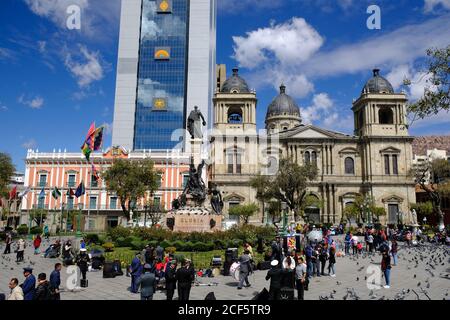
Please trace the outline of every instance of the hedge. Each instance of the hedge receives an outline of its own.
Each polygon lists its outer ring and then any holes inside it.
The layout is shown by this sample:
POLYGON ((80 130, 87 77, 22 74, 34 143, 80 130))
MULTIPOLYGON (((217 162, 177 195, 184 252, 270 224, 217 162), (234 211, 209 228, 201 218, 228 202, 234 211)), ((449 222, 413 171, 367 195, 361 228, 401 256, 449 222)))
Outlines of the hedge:
POLYGON ((41 234, 42 234, 43 231, 41 227, 38 226, 34 226, 36 227, 32 227, 30 230, 30 233, 34 235, 41 234))
POLYGON ((26 224, 22 224, 17 228, 17 232, 19 235, 23 235, 28 234, 28 226, 26 224))

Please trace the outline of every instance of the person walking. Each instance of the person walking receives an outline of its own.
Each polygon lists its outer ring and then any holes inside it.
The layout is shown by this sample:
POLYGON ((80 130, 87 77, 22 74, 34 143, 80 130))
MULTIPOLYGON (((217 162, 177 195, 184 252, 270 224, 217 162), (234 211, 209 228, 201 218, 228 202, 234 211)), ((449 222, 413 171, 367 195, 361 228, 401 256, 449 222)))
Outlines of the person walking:
POLYGON ((282 267, 281 289, 280 293, 283 300, 292 300, 294 299, 295 291, 295 261, 289 256, 287 256, 284 261, 282 267))
POLYGON ((331 247, 329 251, 329 259, 328 272, 331 277, 335 277, 336 276, 335 271, 335 265, 336 261, 335 256, 335 248, 333 247, 331 247))
POLYGON ((33 242, 34 250, 34 254, 36 255, 40 254, 40 248, 42 241, 41 236, 38 234, 34 240, 33 242))
POLYGON ((23 272, 25 279, 21 286, 23 291, 24 296, 24 300, 33 300, 34 294, 35 292, 36 280, 33 274, 32 273, 33 269, 29 267, 25 267, 27 268, 23 268, 23 272))
POLYGON ((328 254, 327 249, 328 249, 326 245, 322 246, 319 252, 319 258, 321 266, 321 275, 324 276, 325 276, 324 269, 325 271, 326 262, 328 259, 328 254))
POLYGON ((190 262, 187 258, 184 262, 183 266, 177 270, 176 275, 177 284, 178 292, 178 299, 181 301, 188 301, 189 299, 192 282, 195 278, 191 268, 190 262))
POLYGON ((349 255, 350 251, 350 247, 352 239, 352 235, 349 230, 346 235, 344 240, 345 246, 345 254, 348 255, 349 255))
POLYGON ((50 276, 50 291, 52 299, 53 300, 60 300, 60 291, 59 287, 61 283, 60 276, 60 272, 62 267, 61 263, 56 263, 52 272, 50 276))
POLYGON ((306 259, 307 268, 308 278, 310 279, 312 276, 313 267, 312 260, 313 251, 311 243, 308 243, 308 244, 305 249, 305 253, 306 259))
POLYGON ((374 247, 374 238, 372 234, 373 233, 369 233, 368 237, 367 238, 368 247, 370 255, 373 251, 374 247))
POLYGON ((24 251, 26 247, 26 245, 25 241, 21 238, 17 241, 17 249, 16 262, 22 262, 24 259, 24 251))
POLYGON ((153 300, 153 296, 156 291, 156 278, 155 274, 151 272, 152 266, 148 264, 145 264, 143 268, 145 273, 141 276, 140 276, 136 283, 139 289, 139 285, 141 289, 140 294, 141 292, 141 300, 153 300))
POLYGON ((44 235, 46 240, 48 240, 50 236, 49 228, 47 224, 46 226, 45 224, 43 232, 44 235))
POLYGON ((246 283, 246 287, 250 287, 250 282, 249 284, 248 276, 252 271, 251 260, 249 254, 251 253, 247 250, 244 250, 244 253, 240 256, 239 260, 238 260, 240 264, 239 273, 239 283, 237 289, 241 290, 244 283, 245 282, 246 283))
POLYGON ((268 272, 265 278, 267 280, 265 281, 270 280, 269 299, 270 300, 280 300, 281 293, 281 289, 282 271, 278 266, 279 264, 278 260, 273 260, 271 263, 271 268, 268 272))
MULTIPOLYGON (((304 288, 306 280, 307 272, 307 267, 304 261, 303 257, 299 257, 297 263, 298 261, 295 271, 296 286, 298 294, 298 300, 304 300, 304 288)), ((323 269, 323 264, 322 267, 323 269)))
POLYGON ((74 253, 72 249, 71 242, 70 240, 67 240, 63 248, 62 254, 63 262, 64 266, 68 266, 73 264, 73 259, 74 253))
POLYGON ((16 278, 12 278, 9 283, 9 287, 11 290, 11 291, 8 297, 8 300, 24 300, 24 294, 22 289, 18 284, 18 279, 16 278))
POLYGON ((133 293, 138 293, 138 287, 137 282, 140 277, 142 273, 142 265, 141 261, 139 257, 139 253, 136 253, 135 257, 133 259, 130 267, 131 281, 131 287, 130 291, 133 293))
POLYGON ((12 237, 10 233, 7 233, 5 240, 5 249, 3 253, 4 255, 5 253, 5 255, 10 253, 11 251, 12 237))
POLYGON ((167 300, 172 300, 176 287, 176 269, 177 265, 175 260, 169 261, 169 265, 166 270, 165 276, 166 282, 165 287, 166 285, 166 292, 167 300))
POLYGON ((80 252, 76 259, 76 263, 79 268, 82 275, 82 279, 81 283, 82 283, 81 287, 83 287, 87 286, 86 272, 88 271, 88 264, 90 261, 90 259, 85 248, 81 248, 80 251, 80 252))
POLYGON ((164 251, 165 251, 163 247, 159 244, 158 244, 157 248, 155 249, 156 257, 157 262, 159 260, 163 260, 164 256, 164 251))
POLYGON ((51 296, 50 292, 49 283, 46 279, 46 274, 41 272, 38 276, 38 285, 35 291, 34 295, 33 300, 43 301, 44 300, 51 300, 51 296))
POLYGON ((385 289, 389 289, 390 287, 390 277, 391 265, 391 261, 389 253, 387 250, 384 250, 382 254, 382 256, 381 269, 383 273, 385 278, 386 284, 384 287, 385 289))
POLYGON ((392 240, 391 251, 393 262, 393 266, 396 266, 398 261, 397 253, 398 251, 398 244, 396 240, 394 239, 392 240))

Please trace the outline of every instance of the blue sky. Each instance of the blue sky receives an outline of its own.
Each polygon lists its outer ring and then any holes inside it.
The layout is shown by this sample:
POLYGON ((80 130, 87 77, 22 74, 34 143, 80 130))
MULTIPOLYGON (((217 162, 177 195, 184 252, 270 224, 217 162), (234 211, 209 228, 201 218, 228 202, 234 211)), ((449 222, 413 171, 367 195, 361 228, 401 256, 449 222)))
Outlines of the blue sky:
MULTIPOLYGON (((287 92, 298 101, 304 121, 326 128, 351 134, 353 128, 351 109, 352 98, 357 98, 373 67, 379 67, 398 91, 406 90, 411 100, 417 99, 423 93, 426 77, 422 74, 425 51, 430 46, 444 47, 450 43, 450 0, 399 0, 395 1, 337 0, 218 0, 217 63, 226 63, 229 73, 233 66, 239 66, 241 74, 258 93, 258 126, 263 127, 266 108, 276 94, 282 80, 287 87, 287 92), (369 30, 366 25, 368 5, 377 4, 381 10, 381 30, 369 30), (414 81, 410 89, 402 87, 402 81, 406 76, 414 81)), ((105 147, 111 144, 110 126, 113 120, 113 114, 120 6, 120 0, 1 0, 0 5, 0 112, 0 151, 10 153, 17 168, 23 170, 26 150, 30 148, 48 152, 59 149, 78 152, 91 121, 108 126, 105 147), (73 3, 82 7, 81 30, 67 30, 66 25, 66 8, 73 3)), ((414 122, 410 131, 412 135, 450 134, 450 114, 443 113, 429 119, 414 122)))

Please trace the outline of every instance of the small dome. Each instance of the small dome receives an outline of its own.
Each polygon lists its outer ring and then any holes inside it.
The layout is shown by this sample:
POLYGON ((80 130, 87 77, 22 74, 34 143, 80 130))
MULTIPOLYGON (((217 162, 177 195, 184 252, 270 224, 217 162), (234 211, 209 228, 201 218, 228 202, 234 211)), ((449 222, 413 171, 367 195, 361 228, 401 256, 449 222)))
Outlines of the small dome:
POLYGON ((283 83, 280 87, 280 94, 273 100, 269 106, 267 111, 266 118, 285 115, 288 116, 293 116, 300 117, 300 111, 299 107, 296 103, 290 96, 286 94, 286 87, 283 83))
POLYGON ((367 82, 362 91, 362 93, 384 93, 393 94, 394 90, 390 82, 379 74, 380 70, 381 69, 374 69, 373 72, 373 77, 367 81, 367 82))
POLYGON ((249 87, 248 86, 245 80, 241 78, 238 74, 238 68, 232 68, 233 72, 232 76, 225 81, 222 86, 220 92, 225 93, 250 93, 249 87))

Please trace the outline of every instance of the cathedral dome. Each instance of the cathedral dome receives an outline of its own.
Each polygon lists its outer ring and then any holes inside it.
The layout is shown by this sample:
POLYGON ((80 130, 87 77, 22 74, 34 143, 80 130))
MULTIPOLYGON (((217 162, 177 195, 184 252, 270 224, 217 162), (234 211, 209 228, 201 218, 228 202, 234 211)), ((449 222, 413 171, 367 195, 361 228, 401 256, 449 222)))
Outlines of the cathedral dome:
POLYGON ((222 86, 220 92, 225 93, 250 93, 249 87, 248 86, 245 80, 241 78, 238 74, 238 68, 233 68, 233 72, 232 76, 225 81, 222 86))
POLYGON ((367 81, 367 82, 362 91, 362 93, 384 93, 393 94, 394 90, 390 82, 379 74, 380 70, 378 69, 374 69, 373 72, 373 77, 367 81))
POLYGON ((298 106, 294 100, 290 96, 286 94, 286 87, 283 83, 280 87, 280 94, 273 100, 269 106, 267 111, 266 118, 277 116, 281 116, 285 115, 290 116, 296 116, 300 117, 300 110, 298 106))

